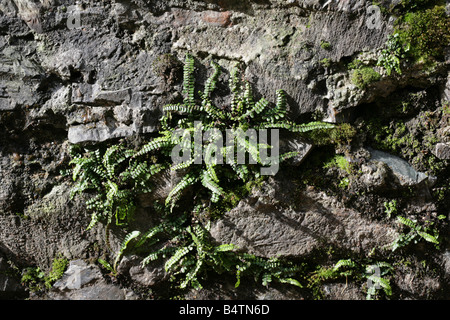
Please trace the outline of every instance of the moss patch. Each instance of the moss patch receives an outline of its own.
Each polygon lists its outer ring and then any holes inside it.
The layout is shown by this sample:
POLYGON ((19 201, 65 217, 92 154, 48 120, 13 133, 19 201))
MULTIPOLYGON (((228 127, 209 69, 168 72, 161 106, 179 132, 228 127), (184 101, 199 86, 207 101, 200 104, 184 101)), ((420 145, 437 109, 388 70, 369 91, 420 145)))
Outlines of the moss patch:
POLYGON ((381 75, 372 68, 370 67, 364 67, 362 68, 353 70, 352 74, 351 75, 351 80, 354 85, 361 89, 366 89, 369 84, 377 81, 381 79, 381 75))

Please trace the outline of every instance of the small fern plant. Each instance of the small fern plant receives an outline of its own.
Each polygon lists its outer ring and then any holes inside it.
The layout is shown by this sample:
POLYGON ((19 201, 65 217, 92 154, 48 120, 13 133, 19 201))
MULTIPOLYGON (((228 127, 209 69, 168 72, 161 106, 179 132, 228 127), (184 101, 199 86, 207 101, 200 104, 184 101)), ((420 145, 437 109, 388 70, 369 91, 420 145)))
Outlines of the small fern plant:
MULTIPOLYGON (((192 55, 186 54, 184 69, 183 92, 184 98, 182 103, 168 104, 163 109, 165 113, 161 120, 162 131, 161 136, 145 145, 133 156, 141 159, 154 152, 160 152, 171 153, 177 145, 190 155, 194 154, 171 166, 170 170, 183 172, 183 178, 173 189, 168 196, 165 204, 172 209, 180 198, 183 193, 189 186, 198 185, 203 187, 209 193, 209 197, 212 203, 216 203, 230 195, 231 190, 226 190, 225 185, 235 186, 238 181, 247 182, 259 175, 259 169, 268 163, 262 160, 261 152, 272 148, 270 144, 258 142, 247 134, 248 130, 275 129, 287 130, 293 132, 305 132, 319 129, 332 128, 333 124, 317 122, 299 124, 286 120, 287 111, 286 94, 283 90, 276 91, 277 99, 274 107, 264 98, 255 101, 251 86, 249 82, 241 80, 237 64, 230 73, 229 86, 231 94, 231 101, 229 105, 220 107, 214 104, 212 96, 217 86, 221 70, 220 66, 213 61, 211 64, 213 71, 211 75, 206 81, 203 91, 199 91, 198 98, 195 94, 195 63, 192 55), (249 154, 249 164, 236 161, 238 156, 237 149, 249 154), (228 132, 234 133, 224 148, 223 141, 228 132), (219 156, 227 159, 225 164, 217 162, 219 156), (200 136, 201 150, 195 140, 195 136, 200 136), (208 132, 207 136, 202 136, 202 132, 208 132), (216 143, 222 139, 222 145, 216 143), (231 141, 232 147, 228 146, 231 141)), ((297 154, 292 151, 279 156, 276 161, 282 161, 297 154)))
MULTIPOLYGON (((253 276, 257 280, 261 281, 266 287, 270 282, 275 281, 303 287, 294 277, 302 268, 287 261, 282 261, 276 258, 262 258, 251 254, 239 252, 238 248, 232 244, 214 244, 209 235, 209 222, 206 226, 198 222, 185 226, 186 220, 178 219, 178 221, 167 221, 151 229, 140 237, 135 244, 134 249, 143 246, 147 242, 154 244, 158 242, 157 235, 170 235, 171 239, 165 246, 149 254, 143 259, 142 264, 144 266, 158 259, 165 258, 165 271, 172 276, 172 281, 176 281, 181 289, 191 287, 198 290, 202 288, 201 280, 207 271, 213 271, 219 274, 227 273, 236 275, 235 287, 239 286, 243 275, 253 276)), ((135 236, 137 232, 132 232, 129 237, 135 236)))
MULTIPOLYGON (((416 243, 422 239, 426 241, 434 244, 437 249, 439 249, 439 243, 440 245, 439 237, 439 233, 436 229, 432 228, 433 222, 428 222, 428 224, 423 226, 419 225, 414 221, 410 219, 401 216, 397 216, 397 221, 401 224, 409 229, 409 233, 402 233, 391 245, 392 252, 400 248, 408 245, 412 242, 416 243)), ((441 219, 441 216, 437 218, 441 219)))
POLYGON ((154 164, 146 161, 140 162, 133 161, 134 150, 126 149, 123 145, 118 144, 107 148, 103 153, 100 148, 93 151, 87 150, 83 152, 77 147, 71 148, 72 159, 69 163, 74 166, 70 172, 75 183, 71 190, 71 199, 77 194, 86 193, 93 195, 86 201, 86 208, 92 211, 91 221, 86 229, 92 228, 97 222, 101 221, 108 225, 113 222, 117 225, 121 225, 126 224, 130 217, 132 217, 136 207, 134 199, 137 194, 151 191, 151 177, 165 168, 164 164, 154 164))
POLYGON ((372 300, 379 296, 381 289, 388 298, 392 295, 392 289, 390 284, 390 280, 386 277, 393 269, 392 265, 384 261, 380 261, 370 264, 361 264, 356 262, 351 259, 343 259, 338 261, 332 269, 333 272, 329 273, 329 278, 343 276, 347 277, 352 275, 367 281, 366 282, 367 286, 366 300, 372 300))

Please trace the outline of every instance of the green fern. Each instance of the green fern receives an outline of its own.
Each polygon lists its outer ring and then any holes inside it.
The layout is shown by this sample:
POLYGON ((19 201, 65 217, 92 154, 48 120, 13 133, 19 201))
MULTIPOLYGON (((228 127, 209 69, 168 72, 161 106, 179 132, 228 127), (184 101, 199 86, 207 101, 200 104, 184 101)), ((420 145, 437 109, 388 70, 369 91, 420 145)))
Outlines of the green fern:
POLYGON ((407 226, 412 229, 416 230, 416 223, 411 220, 407 218, 405 218, 401 216, 397 216, 397 220, 401 223, 407 226))
POLYGON ((215 182, 208 171, 204 171, 202 176, 201 179, 202 185, 208 189, 214 194, 223 195, 224 193, 223 189, 215 182))
MULTIPOLYGON (((241 80, 240 65, 236 64, 230 72, 229 87, 231 94, 231 103, 229 107, 217 107, 210 98, 216 89, 221 70, 220 66, 212 60, 211 65, 213 72, 206 81, 203 92, 200 92, 198 105, 196 104, 194 76, 195 69, 193 55, 187 54, 185 58, 183 88, 184 100, 182 104, 167 104, 163 109, 166 114, 163 118, 164 122, 164 136, 149 143, 133 156, 138 157, 159 149, 164 150, 180 142, 169 137, 175 129, 183 129, 190 133, 195 135, 199 130, 216 129, 224 136, 225 130, 230 129, 236 132, 245 132, 249 129, 281 129, 301 133, 316 130, 333 128, 333 124, 317 122, 299 124, 286 120, 287 108, 286 92, 282 90, 276 90, 277 99, 274 107, 264 98, 259 99, 255 104, 251 86, 249 82, 241 80), (195 128, 195 121, 201 124, 201 128, 195 128), (178 112, 176 116, 171 115, 178 112)), ((255 168, 245 164, 237 165, 234 160, 235 156, 234 151, 224 149, 222 155, 232 155, 229 162, 225 165, 215 167, 207 161, 200 166, 192 159, 176 165, 172 166, 171 170, 184 170, 187 174, 193 170, 194 166, 202 186, 210 191, 210 201, 216 203, 223 199, 227 193, 222 185, 223 181, 218 178, 224 175, 231 177, 230 172, 236 172, 238 180, 245 182, 259 175, 258 169, 263 165, 260 156, 260 150, 269 147, 249 140, 242 135, 236 135, 235 142, 238 148, 251 156, 250 165, 256 164, 255 168)), ((183 189, 181 185, 175 187, 165 204, 173 208, 176 202, 181 198, 183 189)), ((287 153, 281 156, 280 162, 295 155, 287 153)), ((207 147, 207 155, 214 143, 211 142, 207 147)), ((191 178, 188 183, 196 183, 191 178)), ((192 144, 191 151, 196 148, 192 144)))
POLYGON ((421 231, 416 231, 418 235, 422 237, 423 239, 427 241, 435 244, 439 244, 440 243, 437 237, 425 232, 421 231))
MULTIPOLYGON (((217 90, 221 69, 217 63, 211 62, 212 72, 204 86, 204 90, 195 96, 195 63, 193 55, 187 54, 183 70, 183 102, 169 104, 163 107, 160 136, 150 141, 136 150, 130 150, 121 145, 115 145, 104 150, 100 148, 94 151, 74 152, 72 162, 72 177, 75 183, 71 194, 86 193, 92 195, 85 204, 92 213, 89 229, 99 222, 104 222, 109 226, 114 220, 117 225, 123 225, 132 218, 136 208, 136 196, 151 191, 154 176, 166 170, 176 171, 182 179, 172 188, 165 200, 154 207, 166 221, 143 234, 137 231, 132 232, 125 237, 111 269, 116 272, 116 267, 126 250, 143 250, 156 244, 161 236, 171 239, 146 256, 142 263, 144 265, 162 257, 170 257, 165 263, 165 270, 178 280, 181 288, 189 286, 201 289, 201 278, 206 269, 212 269, 219 273, 227 272, 236 274, 236 287, 240 284, 242 276, 251 274, 265 285, 276 281, 301 287, 301 283, 296 279, 300 267, 288 262, 276 259, 267 259, 239 252, 233 244, 213 244, 206 228, 196 220, 202 213, 200 208, 208 208, 208 203, 203 203, 205 195, 209 196, 210 206, 216 203, 218 207, 238 195, 237 187, 243 188, 260 177, 261 160, 260 151, 273 147, 239 134, 232 138, 236 148, 215 148, 216 135, 224 136, 225 131, 244 132, 261 129, 281 129, 300 133, 314 130, 333 128, 331 124, 316 122, 300 124, 287 120, 287 93, 282 90, 276 91, 276 104, 264 99, 254 100, 251 83, 243 80, 238 64, 231 71, 228 83, 232 102, 227 106, 215 106, 213 93, 217 90), (186 138, 209 129, 217 130, 217 134, 202 142, 207 147, 204 161, 199 165, 195 158, 171 165, 169 158, 174 146, 182 144, 196 153, 196 145, 186 138), (182 222, 174 220, 180 212, 171 213, 190 186, 196 191, 192 207, 197 209, 194 214, 183 216, 182 222), (245 151, 254 161, 249 164, 238 164, 236 160, 239 151, 245 151), (228 159, 226 165, 220 165, 211 160, 220 152, 228 159), (182 136, 177 133, 178 129, 186 130, 182 136)), ((296 155, 296 151, 281 154, 280 162, 296 155)))
POLYGON ((428 242, 433 243, 438 249, 440 244, 439 238, 439 234, 437 230, 431 228, 432 223, 427 226, 421 226, 417 224, 418 223, 409 219, 401 216, 397 216, 397 221, 410 229, 408 233, 403 233, 390 245, 393 252, 397 249, 408 245, 412 242, 418 242, 417 238, 421 238, 428 242), (434 232, 433 236, 430 232, 434 232))
POLYGON ((198 179, 198 177, 193 173, 188 173, 187 175, 183 177, 181 181, 171 190, 165 201, 166 205, 167 206, 171 206, 172 209, 174 205, 175 205, 175 203, 179 198, 181 196, 181 192, 188 187, 194 184, 198 179))
POLYGON ((218 78, 219 78, 221 72, 220 67, 216 62, 212 61, 211 66, 213 67, 214 71, 211 77, 208 78, 205 84, 205 88, 203 94, 203 99, 205 100, 209 98, 210 98, 211 93, 215 90, 218 78))
POLYGON ((184 77, 183 84, 183 94, 185 95, 184 102, 186 105, 190 106, 194 106, 195 104, 194 91, 195 91, 194 68, 195 70, 194 64, 195 62, 193 56, 189 54, 187 54, 185 58, 185 61, 183 73, 184 77))
POLYGON ((148 143, 144 146, 141 149, 141 150, 136 153, 133 157, 134 158, 147 154, 151 152, 165 147, 170 147, 174 145, 172 143, 169 137, 164 136, 160 138, 158 138, 148 143))
POLYGON ((175 253, 165 264, 165 268, 166 272, 170 271, 175 265, 176 264, 193 249, 193 246, 185 246, 187 247, 182 247, 178 249, 175 253))
POLYGON ((108 225, 114 221, 117 225, 121 225, 127 222, 133 214, 135 210, 134 198, 138 192, 146 191, 150 191, 149 177, 163 168, 161 165, 153 165, 149 167, 146 162, 138 163, 133 161, 135 155, 133 150, 126 149, 121 145, 113 145, 103 152, 99 149, 92 151, 86 151, 84 154, 72 152, 73 158, 70 163, 73 167, 72 172, 72 178, 76 181, 71 190, 71 198, 80 193, 93 193, 93 196, 86 200, 86 208, 92 211, 91 220, 86 229, 90 229, 99 222, 104 222, 108 225))
POLYGON ((138 231, 134 231, 126 235, 120 247, 115 259, 113 267, 113 270, 117 271, 117 265, 120 260, 122 257, 122 256, 128 247, 131 241, 138 237, 141 233, 138 231))
POLYGON ((194 105, 174 104, 168 104, 163 107, 163 111, 166 112, 172 112, 187 113, 189 114, 194 112, 195 111, 202 111, 202 108, 198 106, 194 105))
POLYGON ((338 271, 339 270, 343 267, 351 268, 355 268, 357 266, 355 262, 350 259, 342 259, 344 260, 339 260, 335 265, 333 269, 334 271, 338 271))

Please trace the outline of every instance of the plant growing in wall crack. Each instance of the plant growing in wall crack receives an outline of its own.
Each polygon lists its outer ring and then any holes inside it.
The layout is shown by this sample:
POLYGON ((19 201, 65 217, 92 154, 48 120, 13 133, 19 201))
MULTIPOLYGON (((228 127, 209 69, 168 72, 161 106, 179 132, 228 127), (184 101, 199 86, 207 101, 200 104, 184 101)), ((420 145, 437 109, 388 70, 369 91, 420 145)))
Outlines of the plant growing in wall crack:
POLYGON ((221 107, 214 105, 211 97, 217 85, 221 70, 217 63, 212 62, 213 73, 206 81, 203 92, 199 92, 199 100, 195 98, 194 60, 188 53, 185 60, 183 89, 184 97, 183 103, 165 105, 164 110, 167 114, 161 119, 162 125, 161 137, 149 143, 136 153, 134 157, 141 157, 158 149, 172 154, 172 160, 176 160, 169 170, 186 172, 183 178, 166 199, 166 205, 172 208, 186 188, 197 183, 209 192, 211 201, 215 203, 233 193, 232 188, 227 190, 225 185, 232 185, 238 181, 246 182, 260 175, 271 174, 269 169, 277 168, 280 162, 297 154, 293 152, 268 157, 268 149, 273 149, 277 143, 279 129, 295 132, 303 132, 334 127, 330 124, 317 122, 299 124, 286 120, 286 93, 282 90, 277 90, 277 101, 273 108, 264 97, 255 102, 250 83, 240 80, 237 65, 231 72, 229 87, 232 96, 230 105, 221 107), (272 144, 268 144, 268 134, 271 134, 272 144), (262 167, 272 165, 265 171, 262 167), (250 154, 247 162, 245 153, 250 154), (267 129, 276 129, 268 133, 267 129))
POLYGON ((404 46, 398 33, 390 35, 386 43, 386 48, 382 50, 379 56, 378 60, 377 65, 384 67, 388 75, 391 75, 392 71, 396 71, 398 74, 402 74, 401 67, 401 60, 405 58, 407 53, 410 49, 409 44, 404 46))
MULTIPOLYGON (((440 245, 439 237, 439 233, 436 229, 432 228, 434 222, 428 222, 425 226, 418 225, 415 221, 401 216, 397 216, 397 221, 401 224, 410 229, 408 233, 403 233, 391 244, 392 252, 402 247, 406 246, 412 242, 416 243, 422 239, 435 245, 438 250, 440 245)), ((439 216, 438 219, 445 219, 445 216, 439 216)))
POLYGON ((202 288, 201 280, 207 272, 212 270, 219 274, 228 273, 235 274, 236 278, 235 288, 241 284, 241 277, 249 274, 266 286, 273 282, 287 283, 295 286, 302 287, 299 281, 293 278, 303 268, 287 261, 283 261, 276 258, 263 258, 250 254, 237 251, 237 247, 232 244, 222 244, 218 245, 212 242, 209 235, 209 223, 205 226, 197 221, 186 225, 188 215, 176 218, 168 218, 160 224, 143 233, 135 231, 126 236, 115 259, 114 265, 101 261, 104 266, 114 274, 117 274, 117 263, 126 251, 137 250, 149 244, 164 243, 162 247, 150 253, 142 260, 142 266, 146 266, 153 261, 163 258, 165 271, 171 275, 171 281, 181 289, 192 287, 198 290, 202 288), (162 243, 157 237, 171 239, 162 243))
MULTIPOLYGON (((380 296, 381 291, 388 297, 392 295, 392 289, 388 275, 393 271, 393 266, 385 261, 367 262, 357 262, 351 259, 340 259, 334 266, 327 268, 322 267, 313 273, 309 280, 309 287, 316 291, 318 284, 324 281, 346 277, 346 284, 349 277, 364 281, 367 288, 366 297, 367 300, 372 300, 380 296)), ((317 291, 316 295, 319 294, 317 291)))
POLYGON ((162 213, 162 223, 144 234, 134 231, 127 235, 112 264, 100 259, 101 264, 116 276, 117 265, 126 250, 141 250, 161 241, 154 236, 163 234, 168 243, 158 250, 148 255, 144 260, 144 264, 161 257, 169 257, 165 264, 166 271, 176 278, 181 278, 179 286, 183 288, 189 285, 200 289, 200 277, 208 268, 220 272, 234 272, 237 278, 236 287, 242 274, 251 272, 266 285, 273 280, 300 286, 299 282, 291 277, 298 269, 293 265, 273 259, 263 259, 252 255, 235 252, 235 246, 231 244, 213 245, 208 238, 208 228, 195 218, 196 213, 205 208, 205 201, 211 206, 239 198, 237 189, 265 175, 275 174, 281 161, 296 155, 296 151, 278 154, 279 130, 302 133, 314 130, 333 128, 332 124, 317 122, 298 124, 285 119, 287 114, 286 94, 282 89, 276 92, 277 99, 274 107, 264 97, 255 102, 250 83, 241 79, 237 65, 230 73, 229 88, 232 96, 229 106, 218 107, 214 105, 212 95, 217 86, 221 70, 217 63, 211 62, 213 72, 196 98, 195 93, 194 58, 187 53, 184 66, 183 102, 163 106, 165 114, 162 118, 160 135, 137 150, 129 149, 119 144, 110 147, 103 151, 99 149, 84 152, 74 147, 72 177, 75 182, 72 194, 90 192, 94 194, 86 203, 88 209, 93 210, 90 228, 100 221, 110 224, 124 225, 132 217, 136 209, 135 198, 138 194, 151 192, 155 175, 163 171, 179 173, 180 180, 169 193, 162 207, 157 203, 154 208, 162 213), (198 186, 189 204, 173 212, 186 190, 193 185, 198 186))
POLYGON ((263 97, 255 103, 250 84, 240 80, 237 66, 232 70, 229 85, 232 96, 230 107, 217 107, 212 103, 211 96, 216 87, 220 71, 219 65, 212 61, 214 72, 206 81, 204 91, 200 93, 200 102, 195 99, 194 58, 187 53, 184 68, 183 92, 185 97, 183 103, 165 105, 164 110, 167 114, 161 119, 162 127, 159 137, 151 141, 138 150, 127 149, 120 145, 113 145, 103 152, 98 149, 84 153, 74 151, 71 163, 74 167, 72 173, 73 180, 77 182, 72 191, 72 195, 89 191, 97 193, 86 202, 87 208, 93 211, 92 220, 88 228, 92 227, 97 221, 102 220, 108 224, 114 221, 119 226, 132 216, 135 209, 134 198, 137 194, 152 191, 152 177, 163 170, 179 171, 183 174, 181 180, 171 191, 165 201, 166 207, 172 209, 188 187, 197 184, 205 189, 213 203, 234 197, 234 190, 239 182, 245 183, 263 174, 264 166, 272 165, 266 170, 277 169, 280 162, 297 154, 293 152, 269 157, 267 150, 273 148, 277 141, 279 129, 295 132, 304 132, 321 129, 332 128, 332 124, 317 122, 299 124, 286 120, 286 106, 285 91, 277 90, 277 101, 274 107, 263 97), (274 144, 268 145, 267 129, 273 129, 271 140, 275 140, 274 144), (172 162, 179 154, 181 150, 184 154, 177 163, 172 162), (259 142, 256 137, 256 129, 261 133, 259 142), (223 147, 224 135, 229 143, 223 147), (226 157, 226 164, 219 161, 226 157), (249 156, 248 164, 246 158, 247 152, 249 156), (198 135, 200 140, 195 140, 198 135))

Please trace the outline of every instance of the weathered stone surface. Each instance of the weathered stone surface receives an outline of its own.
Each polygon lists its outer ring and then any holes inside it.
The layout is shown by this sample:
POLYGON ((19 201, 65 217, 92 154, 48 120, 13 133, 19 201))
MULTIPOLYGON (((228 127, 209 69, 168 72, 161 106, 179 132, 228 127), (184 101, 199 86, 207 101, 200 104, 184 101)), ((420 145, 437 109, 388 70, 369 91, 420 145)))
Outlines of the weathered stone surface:
POLYGON ((0 299, 9 299, 20 298, 26 296, 25 289, 20 283, 19 279, 15 273, 9 265, 7 261, 0 252, 0 299))
POLYGON ((68 269, 64 272, 63 277, 54 284, 53 288, 61 291, 68 290, 80 289, 82 287, 86 286, 90 283, 98 280, 102 278, 100 270, 96 267, 87 265, 84 261, 80 260, 74 260, 70 262, 68 269))
POLYGON ((53 188, 42 200, 29 206, 22 212, 8 215, 0 214, 0 247, 18 260, 24 265, 39 265, 42 270, 49 270, 52 263, 53 258, 60 254, 70 259, 84 255, 87 249, 95 242, 104 243, 104 233, 98 229, 86 231, 90 218, 88 214, 83 214, 84 206, 79 200, 70 201, 69 195, 70 189, 67 185, 62 184, 53 188))
POLYGON ((436 145, 433 153, 440 159, 450 160, 450 143, 438 143, 436 145))
POLYGON ((362 174, 360 178, 362 182, 366 188, 374 190, 382 188, 386 186, 389 175, 387 165, 382 162, 371 163, 365 164, 364 163, 361 167, 362 174))
POLYGON ((290 165, 297 166, 301 164, 304 159, 305 159, 312 149, 312 145, 305 142, 298 138, 291 137, 289 138, 284 138, 280 139, 280 154, 288 152, 298 152, 298 154, 287 161, 290 165))
POLYGON ((131 290, 123 289, 116 285, 108 283, 104 280, 98 267, 93 265, 89 265, 81 260, 75 260, 70 262, 68 269, 63 275, 63 277, 54 284, 51 292, 47 295, 47 299, 58 300, 134 300, 138 297, 131 290))
POLYGON ((212 237, 221 243, 232 243, 244 250, 260 256, 268 257, 275 256, 306 256, 323 247, 324 244, 355 252, 370 250, 375 247, 386 245, 392 242, 398 234, 394 229, 384 224, 371 221, 358 212, 344 207, 338 200, 323 193, 312 190, 297 193, 293 186, 274 179, 271 179, 247 198, 241 201, 238 206, 221 219, 213 223, 211 230, 212 237))
MULTIPOLYGON (((70 143, 90 144, 125 137, 138 141, 157 131, 164 104, 181 102, 182 62, 187 51, 195 56, 197 91, 210 73, 209 60, 214 59, 227 70, 237 62, 241 62, 243 77, 251 83, 257 98, 263 96, 275 104, 275 89, 284 89, 287 93, 289 120, 320 119, 336 123, 351 121, 372 102, 385 101, 388 109, 395 111, 400 107, 392 101, 400 89, 412 92, 438 87, 433 101, 440 106, 450 96, 448 70, 450 51, 447 47, 445 61, 438 61, 430 69, 422 64, 402 64, 402 74, 389 77, 376 63, 379 53, 392 30, 394 19, 383 13, 379 29, 367 28, 368 8, 374 2, 358 0, 334 1, 312 0, 250 0, 86 1, 78 3, 71 1, 1 0, 0 9, 0 249, 25 266, 37 266, 48 272, 56 253, 75 260, 90 255, 94 247, 106 251, 103 228, 85 230, 90 218, 81 198, 70 201, 68 194, 71 186, 59 173, 68 168, 70 143), (348 63, 355 59, 374 67, 382 78, 363 90, 352 84, 348 63), (328 48, 321 47, 323 42, 329 42, 328 48), (320 62, 329 58, 327 67, 320 62)), ((328 244, 367 257, 369 251, 390 242, 397 236, 394 222, 368 218, 379 215, 384 198, 367 208, 367 212, 347 208, 339 198, 318 190, 307 189, 300 192, 290 180, 285 177, 280 180, 274 179, 213 225, 213 235, 220 242, 232 242, 253 253, 264 256, 279 255, 305 257, 328 244)), ((361 189, 338 190, 343 198, 355 196, 352 191, 388 193, 390 184, 409 186, 418 184, 430 179, 403 162, 390 156, 376 154, 372 161, 355 164, 361 189)), ((54 292, 54 299, 128 298, 122 289, 100 280, 98 268, 74 263, 66 283, 54 292)), ((154 222, 147 212, 155 199, 164 199, 179 177, 160 177, 154 194, 140 196, 138 213, 145 213, 133 222, 145 227, 154 222)), ((436 277, 430 276, 417 283, 425 289, 414 286, 414 273, 406 271, 397 276, 400 290, 411 293, 409 297, 426 296, 428 292, 442 292, 436 277), (409 283, 401 283, 403 276, 409 283)), ((132 262, 122 271, 139 285, 151 286, 166 278, 162 267, 143 269, 132 262)), ((430 151, 442 159, 448 159, 448 118, 443 114, 442 121, 436 135, 440 145, 430 136, 431 144, 417 147, 425 154, 430 151)), ((426 112, 433 112, 433 106, 419 99, 415 107, 404 111, 402 118, 415 117, 407 129, 429 124, 426 112), (423 110, 423 118, 413 115, 418 109, 423 110)), ((297 292, 253 288, 244 292, 240 297, 287 299, 304 297, 297 292)), ((324 286, 325 298, 361 298, 356 286, 335 283, 324 286)), ((301 154, 289 162, 298 166, 313 149, 301 140, 286 140, 280 146, 286 151, 299 150, 301 154)), ((213 98, 221 106, 229 106, 228 75, 225 71, 219 80, 220 94, 213 98)), ((237 297, 236 292, 227 288, 232 281, 216 291, 198 294, 198 298, 237 297)), ((423 219, 438 213, 436 209, 418 210, 404 203, 405 213, 423 219)), ((443 259, 441 273, 449 278, 447 249, 443 259)), ((115 250, 123 238, 112 233, 110 241, 115 250)), ((0 275, 0 287, 10 288, 11 283, 0 275)))
POLYGON ((126 137, 131 136, 137 132, 133 129, 135 128, 124 126, 116 127, 112 125, 110 126, 104 123, 92 123, 90 124, 73 126, 69 128, 68 138, 71 143, 76 144, 81 142, 85 142, 89 141, 94 142, 101 142, 113 138, 126 137))
POLYGON ((152 263, 142 268, 142 258, 135 256, 127 256, 122 259, 118 267, 118 271, 122 274, 128 274, 139 285, 147 287, 151 287, 162 282, 163 281, 168 279, 168 275, 165 270, 163 263, 152 263))
POLYGON ((398 179, 401 185, 411 185, 418 184, 428 178, 426 174, 421 172, 417 172, 408 162, 398 157, 382 151, 377 150, 369 149, 371 156, 373 160, 382 162, 388 165, 398 179))

